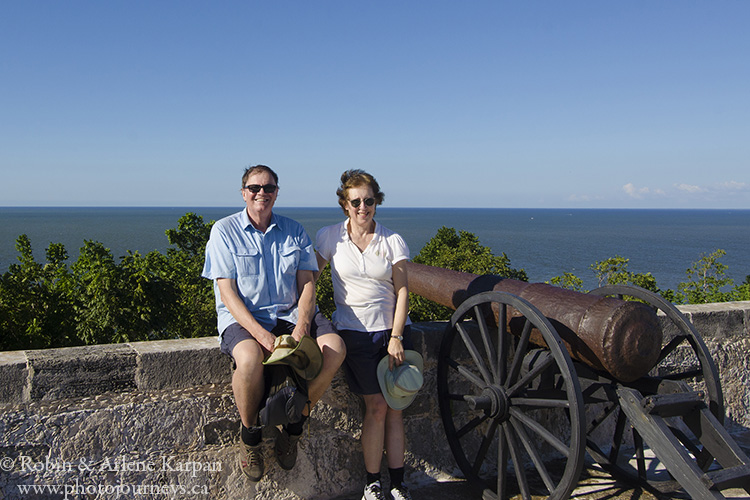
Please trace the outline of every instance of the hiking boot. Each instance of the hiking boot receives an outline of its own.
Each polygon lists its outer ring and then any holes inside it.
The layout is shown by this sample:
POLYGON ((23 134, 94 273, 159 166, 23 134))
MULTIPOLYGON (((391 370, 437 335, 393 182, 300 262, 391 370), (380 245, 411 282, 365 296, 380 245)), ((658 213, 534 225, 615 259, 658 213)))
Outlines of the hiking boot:
POLYGON ((405 485, 400 486, 391 488, 390 493, 393 500, 412 500, 410 493, 405 485))
POLYGON ((242 471, 251 481, 258 482, 262 478, 264 471, 264 467, 262 451, 262 442, 255 446, 251 446, 246 444, 240 439, 240 452, 238 456, 239 460, 239 465, 242 471))
POLYGON ((366 485, 362 499, 363 500, 385 500, 385 495, 382 489, 379 481, 377 481, 366 485))
POLYGON ((291 435, 283 427, 276 439, 275 446, 276 457, 279 464, 284 470, 291 470, 295 465, 297 457, 297 445, 301 435, 291 435))

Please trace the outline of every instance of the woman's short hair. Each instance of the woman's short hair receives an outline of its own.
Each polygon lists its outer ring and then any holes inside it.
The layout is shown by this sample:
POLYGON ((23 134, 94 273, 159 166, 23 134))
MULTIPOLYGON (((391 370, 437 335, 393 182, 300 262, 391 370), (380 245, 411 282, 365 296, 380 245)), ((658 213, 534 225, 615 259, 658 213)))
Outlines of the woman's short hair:
POLYGON ((348 201, 348 193, 349 189, 367 186, 371 188, 375 202, 375 206, 382 204, 385 197, 384 193, 380 189, 379 185, 375 178, 370 174, 360 169, 352 169, 346 171, 341 175, 340 186, 336 192, 339 204, 346 215, 348 215, 347 207, 348 201))

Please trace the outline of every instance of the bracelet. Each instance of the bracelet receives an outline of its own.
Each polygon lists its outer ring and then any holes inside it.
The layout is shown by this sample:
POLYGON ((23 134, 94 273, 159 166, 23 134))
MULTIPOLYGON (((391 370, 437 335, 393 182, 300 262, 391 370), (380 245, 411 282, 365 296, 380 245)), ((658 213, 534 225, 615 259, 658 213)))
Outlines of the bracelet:
POLYGON ((399 341, 403 341, 403 335, 391 335, 390 339, 398 339, 399 341))

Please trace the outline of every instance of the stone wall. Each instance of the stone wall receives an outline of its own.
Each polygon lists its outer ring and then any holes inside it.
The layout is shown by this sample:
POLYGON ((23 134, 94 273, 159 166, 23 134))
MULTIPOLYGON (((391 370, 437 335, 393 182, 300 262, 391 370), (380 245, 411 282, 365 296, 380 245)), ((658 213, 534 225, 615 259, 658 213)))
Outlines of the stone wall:
MULTIPOLYGON (((363 415, 360 399, 350 394, 340 373, 313 412, 293 471, 280 470, 272 456, 274 429, 266 434, 266 475, 258 484, 247 481, 236 463, 239 417, 234 406, 230 383, 231 361, 218 352, 216 338, 197 339, 0 353, 0 499, 67 498, 106 499, 121 498, 272 499, 328 499, 361 489, 364 467, 358 440, 363 415), (30 486, 60 488, 59 493, 22 491, 30 486)), ((683 307, 701 333, 720 369, 726 403, 727 427, 741 434, 750 427, 750 302, 683 307)), ((459 474, 445 438, 436 397, 436 369, 440 335, 445 324, 414 324, 415 345, 425 358, 425 387, 406 412, 408 480, 415 485, 447 480, 459 474)))

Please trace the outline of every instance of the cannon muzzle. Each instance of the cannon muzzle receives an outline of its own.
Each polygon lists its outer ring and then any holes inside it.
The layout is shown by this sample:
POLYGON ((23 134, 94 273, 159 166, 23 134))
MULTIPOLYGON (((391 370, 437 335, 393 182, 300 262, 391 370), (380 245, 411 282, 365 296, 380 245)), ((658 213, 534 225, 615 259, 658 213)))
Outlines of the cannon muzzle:
MULTIPOLYGON (((468 297, 484 291, 500 291, 510 293, 527 300, 552 322, 572 358, 582 362, 597 370, 603 370, 621 382, 631 382, 645 375, 657 364, 661 349, 663 334, 654 310, 642 303, 580 293, 541 283, 530 283, 488 275, 483 276, 407 262, 409 291, 447 307, 455 309, 468 297)), ((515 329, 511 317, 510 324, 511 332, 515 329)))

